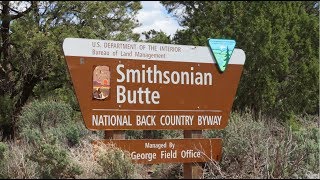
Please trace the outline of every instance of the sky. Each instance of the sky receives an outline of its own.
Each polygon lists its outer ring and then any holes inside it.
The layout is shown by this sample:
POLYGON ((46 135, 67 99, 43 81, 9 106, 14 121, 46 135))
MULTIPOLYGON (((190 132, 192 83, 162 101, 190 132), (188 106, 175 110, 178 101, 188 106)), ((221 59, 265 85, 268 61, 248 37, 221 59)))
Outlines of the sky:
MULTIPOLYGON (((178 23, 176 19, 171 15, 167 13, 167 11, 164 6, 159 2, 161 1, 141 1, 142 9, 138 12, 137 17, 141 26, 134 29, 133 31, 140 34, 145 31, 148 31, 153 29, 157 31, 163 30, 162 31, 164 32, 172 38, 176 31, 179 30, 183 29, 178 23)), ((19 4, 20 9, 18 10, 26 9, 28 5, 30 7, 30 3, 26 4, 25 2, 19 4)), ((140 39, 144 40, 143 36, 141 36, 140 39)), ((18 2, 13 2, 16 3, 20 3, 18 2)))
POLYGON ((158 1, 141 1, 142 7, 137 16, 137 18, 141 24, 141 26, 134 29, 133 31, 136 33, 140 33, 154 29, 154 30, 158 31, 162 30, 164 32, 172 38, 176 31, 182 29, 182 27, 180 26, 175 18, 168 14, 164 6, 158 1))

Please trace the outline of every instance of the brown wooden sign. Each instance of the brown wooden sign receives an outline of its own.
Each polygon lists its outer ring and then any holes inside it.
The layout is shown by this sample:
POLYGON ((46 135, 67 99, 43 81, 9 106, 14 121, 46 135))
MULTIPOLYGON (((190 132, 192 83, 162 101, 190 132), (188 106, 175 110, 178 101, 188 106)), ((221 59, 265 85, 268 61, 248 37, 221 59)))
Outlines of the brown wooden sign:
POLYGON ((177 129, 190 130, 213 129, 222 129, 226 127, 242 71, 245 58, 244 52, 240 49, 235 49, 229 63, 228 68, 224 73, 220 73, 215 65, 215 61, 208 47, 159 44, 83 39, 67 38, 64 42, 63 47, 67 63, 86 127, 92 130, 123 130, 138 129, 142 130, 177 129))
POLYGON ((202 162, 206 162, 212 160, 221 160, 222 140, 219 138, 214 138, 212 139, 164 139, 142 140, 98 140, 93 142, 96 146, 99 142, 106 143, 112 143, 123 150, 129 151, 132 160, 137 163, 147 164, 168 163, 179 163, 202 162))

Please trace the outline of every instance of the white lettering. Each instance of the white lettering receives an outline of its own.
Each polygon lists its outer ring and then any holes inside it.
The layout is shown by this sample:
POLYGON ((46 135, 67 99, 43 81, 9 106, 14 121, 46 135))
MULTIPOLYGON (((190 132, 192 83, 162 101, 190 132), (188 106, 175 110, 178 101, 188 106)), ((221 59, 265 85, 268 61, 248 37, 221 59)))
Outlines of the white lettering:
POLYGON ((201 153, 199 151, 187 150, 182 150, 181 153, 181 157, 184 158, 200 158, 201 156, 200 157, 201 153))
POLYGON ((131 122, 130 121, 130 115, 92 115, 92 126, 132 126, 131 122))
POLYGON ((220 125, 222 117, 223 116, 198 116, 198 125, 220 125))
POLYGON ((155 120, 156 116, 154 115, 150 115, 144 116, 146 115, 139 116, 141 115, 136 115, 136 122, 137 126, 156 126, 155 120))
POLYGON ((192 122, 193 122, 194 115, 162 115, 160 118, 160 124, 163 126, 170 126, 181 125, 185 125, 192 126, 192 122))
POLYGON ((166 142, 162 144, 153 144, 148 142, 146 143, 145 144, 145 148, 149 148, 160 149, 167 148, 167 142, 166 142))
POLYGON ((212 74, 209 72, 194 72, 194 67, 190 67, 190 71, 180 71, 182 72, 174 71, 163 71, 159 70, 157 65, 153 65, 153 67, 146 67, 143 63, 142 67, 142 70, 136 69, 126 69, 126 71, 122 71, 122 68, 124 68, 124 64, 119 64, 117 67, 117 71, 120 76, 120 79, 117 79, 117 82, 123 82, 126 80, 127 83, 136 83, 169 84, 169 83, 176 84, 189 84, 194 85, 192 84, 201 85, 212 85, 212 74))
POLYGON ((150 91, 148 87, 144 90, 143 90, 141 86, 138 90, 126 90, 125 86, 119 85, 117 87, 117 103, 125 103, 127 100, 129 104, 159 104, 160 102, 160 93, 157 91, 150 91))
POLYGON ((116 69, 118 74, 121 76, 121 79, 117 79, 117 82, 124 82, 125 78, 125 74, 120 70, 120 68, 124 68, 124 65, 123 64, 119 64, 116 69))
POLYGON ((146 160, 151 161, 155 159, 156 159, 156 153, 138 153, 134 151, 131 153, 131 157, 133 160, 137 160, 142 159, 140 160, 148 159, 146 160))
POLYGON ((177 150, 170 150, 168 153, 165 149, 164 151, 161 151, 160 156, 161 154, 161 159, 165 159, 164 158, 166 159, 177 158, 177 150))
POLYGON ((125 94, 126 88, 124 86, 118 85, 117 88, 117 103, 124 103, 126 101, 126 97, 125 94))

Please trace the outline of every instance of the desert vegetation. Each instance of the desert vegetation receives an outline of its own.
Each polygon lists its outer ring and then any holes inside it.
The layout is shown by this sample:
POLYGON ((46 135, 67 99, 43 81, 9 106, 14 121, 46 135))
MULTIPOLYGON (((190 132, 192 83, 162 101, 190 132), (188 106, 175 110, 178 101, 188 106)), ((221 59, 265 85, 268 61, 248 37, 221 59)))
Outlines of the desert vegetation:
MULTIPOLYGON (((25 106, 19 118, 23 123, 19 124, 20 136, 14 141, 0 142, 0 149, 1 166, 0 174, 1 178, 118 178, 183 178, 182 164, 163 164, 145 165, 132 163, 128 153, 112 145, 100 144, 95 152, 92 142, 99 139, 103 139, 104 131, 90 131, 85 128, 81 117, 77 111, 73 111, 70 105, 61 101, 45 100, 34 100, 25 106)), ((223 156, 220 162, 212 160, 204 164, 204 171, 201 178, 309 178, 319 178, 319 124, 317 116, 293 116, 292 123, 282 124, 276 119, 272 119, 265 117, 255 120, 252 113, 248 112, 244 113, 232 112, 227 128, 223 130, 209 130, 203 131, 204 137, 209 138, 219 137, 223 139, 223 156)), ((183 131, 158 131, 153 138, 181 138, 183 131)), ((126 131, 127 138, 142 138, 142 131, 126 131)))

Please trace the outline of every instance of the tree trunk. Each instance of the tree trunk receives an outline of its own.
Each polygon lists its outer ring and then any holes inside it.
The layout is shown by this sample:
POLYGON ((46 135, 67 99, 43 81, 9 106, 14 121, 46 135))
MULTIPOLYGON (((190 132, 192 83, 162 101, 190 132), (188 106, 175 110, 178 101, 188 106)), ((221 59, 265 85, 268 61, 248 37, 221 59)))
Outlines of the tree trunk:
POLYGON ((2 130, 2 140, 14 139, 16 135, 16 123, 23 106, 27 101, 29 97, 32 93, 32 91, 37 82, 40 80, 39 77, 32 74, 29 74, 24 77, 22 81, 23 85, 22 85, 21 89, 16 89, 15 84, 19 79, 15 79, 14 72, 15 70, 11 63, 10 50, 10 25, 11 21, 19 18, 30 12, 33 9, 37 7, 37 2, 31 2, 31 6, 26 10, 22 12, 18 12, 15 16, 10 14, 10 1, 1 1, 2 8, 1 15, 1 29, 0 31, 1 35, 2 45, 0 49, 0 72, 1 76, 0 83, 0 96, 9 95, 14 103, 13 108, 9 117, 5 117, 9 115, 5 113, 4 117, 8 119, 2 124, 0 124, 0 130, 2 130))

